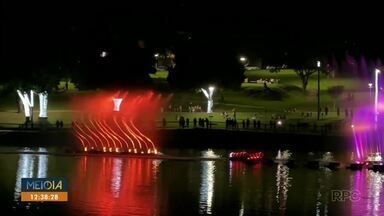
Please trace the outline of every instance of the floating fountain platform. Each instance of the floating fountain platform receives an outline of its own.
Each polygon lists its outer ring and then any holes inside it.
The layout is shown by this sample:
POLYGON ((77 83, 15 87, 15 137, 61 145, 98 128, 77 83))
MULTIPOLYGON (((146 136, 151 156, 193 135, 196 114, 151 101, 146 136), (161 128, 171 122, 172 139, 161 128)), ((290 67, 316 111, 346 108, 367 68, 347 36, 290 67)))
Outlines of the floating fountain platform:
POLYGON ((102 150, 100 149, 92 149, 94 148, 89 149, 86 147, 82 150, 77 150, 76 153, 89 154, 109 154, 128 155, 157 155, 158 153, 159 152, 155 149, 153 150, 149 149, 145 150, 141 150, 133 149, 134 150, 129 149, 128 151, 122 151, 118 148, 103 148, 102 150))
POLYGON ((274 163, 286 165, 286 166, 291 167, 295 166, 295 162, 292 158, 292 153, 288 150, 286 150, 282 151, 278 150, 278 153, 274 161, 272 162, 274 163))
POLYGON ((307 167, 311 169, 315 169, 326 168, 333 170, 335 170, 339 168, 340 166, 340 162, 334 161, 328 161, 316 160, 312 160, 307 162, 307 167))
POLYGON ((364 164, 359 162, 354 162, 356 163, 352 163, 348 166, 345 168, 352 170, 362 170, 364 166, 364 164))
POLYGON ((379 161, 381 162, 377 161, 368 161, 367 163, 366 161, 367 168, 370 170, 372 170, 376 172, 378 171, 379 172, 384 172, 384 166, 383 162, 379 161))
POLYGON ((384 172, 384 165, 382 164, 373 164, 372 166, 368 166, 368 169, 372 170, 376 172, 384 172))
POLYGON ((244 162, 248 164, 255 164, 260 163, 264 161, 264 154, 261 152, 251 153, 243 151, 241 152, 231 152, 229 155, 229 160, 234 161, 240 161, 244 162))
POLYGON ((283 159, 276 159, 275 158, 274 163, 279 164, 285 165, 289 167, 294 167, 296 164, 295 160, 291 159, 287 160, 283 159))

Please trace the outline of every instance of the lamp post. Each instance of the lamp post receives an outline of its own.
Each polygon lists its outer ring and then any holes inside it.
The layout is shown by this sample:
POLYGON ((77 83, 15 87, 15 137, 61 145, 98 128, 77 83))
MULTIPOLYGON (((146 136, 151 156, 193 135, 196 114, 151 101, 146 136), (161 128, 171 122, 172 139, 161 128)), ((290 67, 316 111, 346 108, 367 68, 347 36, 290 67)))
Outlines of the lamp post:
POLYGON ((371 82, 368 83, 369 93, 369 102, 371 106, 372 104, 372 93, 373 83, 371 82))
POLYGON ((108 56, 108 52, 104 50, 100 52, 99 56, 102 58, 106 58, 108 56))
POLYGON ((243 64, 245 66, 247 66, 249 62, 248 61, 247 57, 243 56, 242 55, 239 59, 242 65, 243 64))
POLYGON ((321 62, 319 61, 317 61, 318 78, 317 80, 318 84, 317 82, 318 85, 317 96, 318 101, 317 99, 317 120, 320 120, 320 72, 321 62))
POLYGON ((378 98, 379 90, 378 77, 381 71, 379 69, 375 69, 375 105, 374 109, 375 115, 375 122, 377 122, 377 117, 379 113, 378 112, 378 98))

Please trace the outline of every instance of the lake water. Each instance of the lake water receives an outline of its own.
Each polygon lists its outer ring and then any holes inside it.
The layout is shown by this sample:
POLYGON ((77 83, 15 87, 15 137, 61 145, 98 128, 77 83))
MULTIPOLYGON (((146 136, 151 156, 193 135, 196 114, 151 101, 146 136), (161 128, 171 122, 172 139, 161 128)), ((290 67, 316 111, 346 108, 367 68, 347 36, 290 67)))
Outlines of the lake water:
MULTIPOLYGON (((0 198, 5 211, 10 214, 25 213, 32 215, 261 215, 384 215, 384 175, 367 170, 353 171, 342 168, 336 171, 332 171, 325 169, 311 170, 301 166, 292 169, 282 165, 249 165, 239 162, 231 162, 226 159, 212 160, 161 160, 137 158, 101 156, 63 156, 40 154, 38 152, 57 151, 52 149, 34 148, 35 154, 11 153, 0 153, 0 198), (65 203, 19 203, 20 191, 20 181, 21 177, 65 177, 69 184, 69 201, 65 203), (345 200, 334 200, 335 191, 353 192, 353 197, 345 197, 345 200)), ((163 152, 170 155, 186 156, 227 157, 229 151, 221 150, 186 150, 168 149, 163 152)), ((0 148, 2 152, 21 150, 13 148, 0 148)))

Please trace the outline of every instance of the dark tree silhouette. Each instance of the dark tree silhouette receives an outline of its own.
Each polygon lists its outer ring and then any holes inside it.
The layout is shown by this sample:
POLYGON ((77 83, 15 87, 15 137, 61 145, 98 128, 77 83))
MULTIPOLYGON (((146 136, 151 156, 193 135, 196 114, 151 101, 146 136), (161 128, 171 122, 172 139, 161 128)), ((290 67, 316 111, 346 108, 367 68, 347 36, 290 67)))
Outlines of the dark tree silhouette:
POLYGON ((199 87, 210 84, 215 84, 222 87, 235 88, 239 88, 244 79, 244 66, 240 63, 236 54, 230 47, 227 47, 221 44, 217 44, 201 42, 200 43, 192 42, 178 47, 175 53, 175 67, 169 67, 169 73, 168 80, 171 85, 181 88, 186 88, 199 87))
POLYGON ((297 68, 299 69, 295 69, 296 74, 298 75, 301 80, 302 84, 303 91, 306 91, 309 78, 313 73, 317 72, 317 69, 315 68, 297 68))

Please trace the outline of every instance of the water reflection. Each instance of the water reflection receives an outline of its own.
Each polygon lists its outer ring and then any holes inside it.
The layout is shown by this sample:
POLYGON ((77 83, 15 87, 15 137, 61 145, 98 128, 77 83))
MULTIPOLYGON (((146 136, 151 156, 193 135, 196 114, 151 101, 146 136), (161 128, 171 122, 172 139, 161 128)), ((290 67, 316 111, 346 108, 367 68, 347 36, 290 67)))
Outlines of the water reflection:
MULTIPOLYGON (((212 214, 212 205, 214 192, 215 176, 215 162, 213 161, 202 161, 201 180, 200 189, 200 193, 199 210, 201 214, 212 214)), ((216 157, 216 156, 212 150, 209 150, 203 153, 203 157, 216 157)))
POLYGON ((367 194, 369 198, 369 200, 367 203, 367 211, 368 215, 376 216, 377 215, 382 215, 380 206, 381 206, 381 195, 383 187, 384 177, 383 175, 377 172, 369 171, 366 177, 367 177, 367 183, 366 181, 367 187, 367 194))
POLYGON ((36 151, 29 149, 25 149, 21 152, 25 152, 25 154, 19 154, 19 158, 17 167, 16 176, 16 180, 14 192, 14 200, 19 202, 21 190, 21 179, 24 178, 31 178, 35 177, 40 178, 45 178, 47 175, 48 159, 48 155, 42 154, 38 154, 39 153, 45 153, 47 150, 44 148, 38 148, 36 154, 31 154, 36 151), (37 160, 37 164, 35 163, 37 160))
MULTIPOLYGON (((35 151, 28 150, 24 153, 0 157, 0 163, 9 165, 0 167, 0 174, 2 179, 1 186, 8 189, 7 194, 11 203, 15 203, 16 209, 20 209, 21 204, 11 199, 19 200, 21 177, 64 177, 68 179, 69 185, 69 202, 55 205, 51 203, 44 204, 38 203, 30 205, 31 209, 38 206, 40 210, 38 216, 45 208, 52 208, 56 215, 197 215, 286 215, 381 215, 384 210, 384 174, 366 170, 356 171, 341 169, 337 171, 323 170, 311 170, 300 167, 290 169, 283 165, 272 166, 258 165, 251 165, 240 162, 236 162, 221 160, 212 161, 206 160, 200 161, 156 160, 118 157, 86 156, 65 157, 52 155, 48 156, 44 154, 45 149, 41 148, 35 151), (354 201, 348 200, 341 202, 331 201, 331 190, 351 190, 359 192, 359 199, 354 201)), ((207 151, 201 156, 210 157, 216 156, 213 151, 207 151)))
POLYGON ((71 209, 73 214, 80 215, 92 214, 93 215, 155 215, 156 211, 156 194, 155 185, 156 181, 155 174, 157 173, 158 163, 154 163, 154 160, 147 159, 129 158, 99 157, 91 157, 83 156, 78 164, 77 174, 70 185, 72 195, 70 201, 71 209))
MULTIPOLYGON (((236 185, 233 181, 234 179, 245 175, 246 171, 246 166, 243 162, 237 161, 230 161, 229 164, 229 183, 231 187, 235 187, 236 185)), ((245 195, 244 190, 241 190, 240 195, 239 194, 241 202, 240 200, 239 216, 243 216, 244 215, 245 205, 244 206, 245 199, 245 195)))
POLYGON ((279 163, 277 166, 276 179, 276 189, 277 187, 276 194, 276 201, 279 207, 280 212, 284 215, 286 208, 286 204, 288 196, 288 191, 291 186, 290 182, 292 179, 289 174, 289 170, 288 166, 279 163))
POLYGON ((327 168, 323 168, 319 173, 318 180, 318 188, 316 196, 316 216, 324 215, 328 215, 328 209, 330 194, 331 188, 330 186, 332 174, 333 174, 331 170, 327 168))
POLYGON ((111 188, 112 193, 114 197, 114 198, 118 198, 119 196, 121 184, 122 172, 122 159, 120 158, 115 158, 113 161, 112 181, 111 188))

